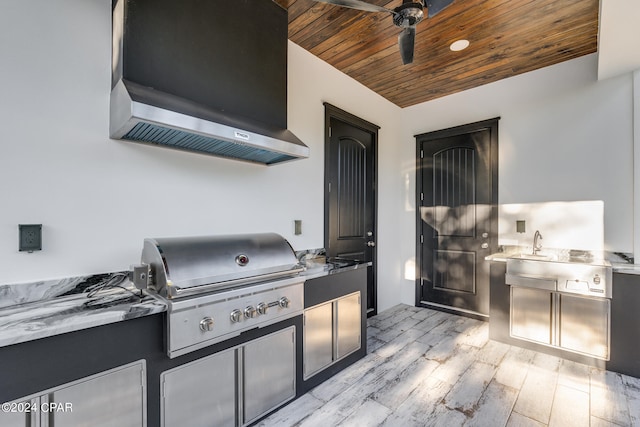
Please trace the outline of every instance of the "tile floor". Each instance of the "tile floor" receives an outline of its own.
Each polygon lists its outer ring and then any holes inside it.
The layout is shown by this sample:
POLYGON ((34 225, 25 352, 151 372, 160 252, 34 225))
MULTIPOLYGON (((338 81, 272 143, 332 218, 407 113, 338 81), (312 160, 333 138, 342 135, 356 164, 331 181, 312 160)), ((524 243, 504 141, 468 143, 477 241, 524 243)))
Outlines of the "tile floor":
POLYGON ((396 427, 429 426, 453 427, 458 426, 581 426, 640 426, 640 379, 602 370, 540 353, 488 340, 488 323, 427 309, 398 305, 370 319, 368 323, 368 355, 356 363, 261 422, 260 427, 281 426, 319 427, 348 426, 373 426, 396 427))

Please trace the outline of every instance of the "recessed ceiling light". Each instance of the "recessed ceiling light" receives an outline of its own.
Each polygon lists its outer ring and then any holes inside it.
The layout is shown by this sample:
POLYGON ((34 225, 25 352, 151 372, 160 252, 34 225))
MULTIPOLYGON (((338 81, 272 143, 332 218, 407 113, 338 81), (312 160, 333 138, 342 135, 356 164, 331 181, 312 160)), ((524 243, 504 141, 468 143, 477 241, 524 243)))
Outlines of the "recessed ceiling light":
POLYGON ((470 45, 469 41, 465 39, 461 39, 454 42, 450 45, 450 50, 455 51, 460 51, 465 49, 470 45))

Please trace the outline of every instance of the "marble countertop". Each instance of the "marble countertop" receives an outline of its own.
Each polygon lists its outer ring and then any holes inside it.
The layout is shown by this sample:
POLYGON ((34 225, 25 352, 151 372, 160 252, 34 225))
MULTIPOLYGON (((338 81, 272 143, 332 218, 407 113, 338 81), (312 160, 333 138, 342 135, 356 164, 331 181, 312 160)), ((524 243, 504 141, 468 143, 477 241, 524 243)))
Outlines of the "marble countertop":
POLYGON ((65 333, 146 316, 166 311, 166 305, 155 297, 143 294, 128 281, 124 272, 77 277, 66 279, 7 285, 0 285, 0 347, 11 345, 65 333))
POLYGON ((358 269, 365 268, 373 264, 371 262, 343 261, 330 261, 309 259, 302 262, 306 269, 302 274, 307 280, 311 279, 358 269))
MULTIPOLYGON (((640 275, 640 264, 633 264, 629 255, 616 252, 604 252, 595 257, 601 260, 612 267, 613 272, 629 274, 636 274, 640 275)), ((506 262, 508 258, 515 256, 522 253, 530 253, 531 248, 513 247, 507 247, 503 251, 491 254, 485 257, 485 261, 502 262, 506 262)), ((560 250, 557 250, 561 261, 566 258, 568 262, 568 252, 560 250)))
MULTIPOLYGON (((161 299, 138 290, 128 279, 126 272, 110 273, 28 283, 0 285, 0 347, 24 342, 164 312, 168 309, 166 303, 161 299)), ((306 280, 366 267, 372 263, 357 263, 345 261, 327 262, 320 259, 303 261, 306 268, 302 275, 306 280)))

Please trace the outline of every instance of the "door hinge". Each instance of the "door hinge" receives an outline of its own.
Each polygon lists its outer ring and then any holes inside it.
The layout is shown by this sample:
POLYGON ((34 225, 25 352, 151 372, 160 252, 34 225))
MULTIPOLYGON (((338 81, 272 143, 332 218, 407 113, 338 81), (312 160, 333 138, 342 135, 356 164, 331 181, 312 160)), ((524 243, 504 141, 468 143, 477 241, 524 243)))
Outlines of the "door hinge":
POLYGON ((420 200, 423 201, 424 201, 424 193, 421 192, 420 195, 420 200))
POLYGON ((420 158, 423 159, 424 157, 424 151, 422 150, 420 150, 420 158))
POLYGON ((331 190, 331 182, 329 182, 328 185, 328 191, 330 194, 331 190))
POLYGON ((423 235, 420 235, 420 242, 421 244, 425 242, 424 241, 423 235))
POLYGON ((329 138, 331 138, 332 134, 332 128, 330 127, 328 128, 329 138))

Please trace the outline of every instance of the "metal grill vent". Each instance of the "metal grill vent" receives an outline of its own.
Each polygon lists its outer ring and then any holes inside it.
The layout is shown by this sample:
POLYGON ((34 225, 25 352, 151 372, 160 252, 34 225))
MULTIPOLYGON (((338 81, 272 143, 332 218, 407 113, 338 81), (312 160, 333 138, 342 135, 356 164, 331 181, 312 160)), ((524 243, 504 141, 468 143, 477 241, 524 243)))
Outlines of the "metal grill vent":
POLYGON ((273 164, 294 159, 295 157, 288 155, 269 151, 245 145, 238 142, 230 142, 161 126, 139 122, 126 134, 121 138, 133 141, 150 143, 190 151, 194 151, 212 155, 255 162, 263 164, 273 164))

